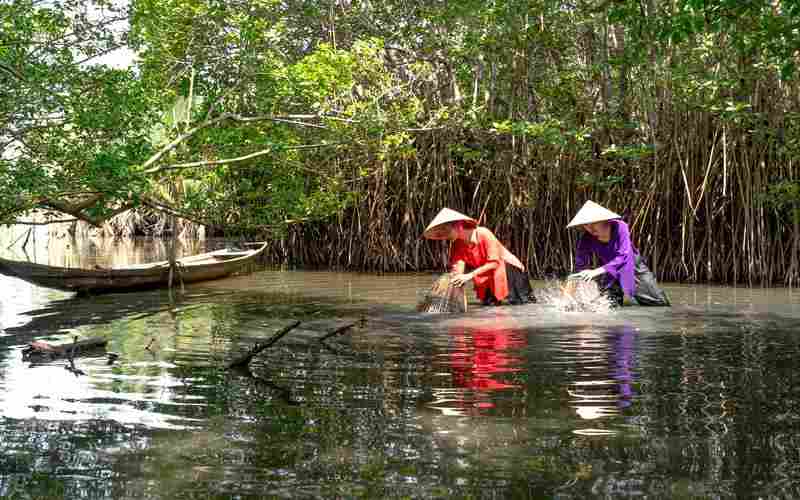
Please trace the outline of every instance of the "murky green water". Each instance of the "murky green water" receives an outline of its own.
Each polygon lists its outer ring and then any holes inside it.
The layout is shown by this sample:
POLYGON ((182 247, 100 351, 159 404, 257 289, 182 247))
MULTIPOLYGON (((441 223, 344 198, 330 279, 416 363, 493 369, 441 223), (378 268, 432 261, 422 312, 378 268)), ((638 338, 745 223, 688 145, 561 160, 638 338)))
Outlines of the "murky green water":
MULTIPOLYGON (((431 284, 431 275, 381 275, 270 270, 187 288, 185 296, 174 301, 163 291, 76 298, 0 276, 0 498, 138 499, 363 498, 791 498, 800 496, 800 295, 791 291, 682 286, 667 287, 676 306, 670 309, 628 309, 610 315, 561 313, 542 305, 473 310, 464 316, 414 313, 419 290, 431 284), (34 338, 67 343, 75 336, 108 338, 108 350, 120 354, 111 364, 103 351, 76 358, 81 376, 69 371, 66 360, 32 365, 22 361, 21 348, 34 338), (303 323, 253 360, 250 372, 225 370, 226 363, 295 319, 303 323), (366 321, 322 342, 326 333, 364 317, 366 321)), ((115 251, 135 260, 153 254, 109 247, 93 254, 102 260, 115 251)))

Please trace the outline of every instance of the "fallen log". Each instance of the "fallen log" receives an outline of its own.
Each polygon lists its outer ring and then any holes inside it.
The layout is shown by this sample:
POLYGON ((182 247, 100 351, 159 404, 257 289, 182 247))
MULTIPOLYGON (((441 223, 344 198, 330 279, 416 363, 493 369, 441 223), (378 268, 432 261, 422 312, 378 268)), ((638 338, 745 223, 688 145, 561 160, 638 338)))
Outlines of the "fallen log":
POLYGON ((254 356, 266 349, 270 347, 293 329, 300 325, 302 321, 296 321, 280 330, 275 334, 264 344, 257 344, 247 353, 235 359, 228 364, 226 368, 230 369, 232 368, 248 366, 254 356))

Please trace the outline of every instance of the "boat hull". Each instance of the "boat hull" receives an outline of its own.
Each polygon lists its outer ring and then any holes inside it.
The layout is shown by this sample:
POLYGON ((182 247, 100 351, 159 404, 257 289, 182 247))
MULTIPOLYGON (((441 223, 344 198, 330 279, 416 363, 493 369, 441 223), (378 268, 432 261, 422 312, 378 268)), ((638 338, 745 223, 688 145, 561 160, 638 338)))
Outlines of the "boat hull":
MULTIPOLYGON (((9 260, 0 258, 0 274, 12 276, 42 287, 88 294, 104 293, 163 287, 169 285, 170 267, 168 261, 122 268, 75 269, 25 262, 9 260)), ((241 271, 253 263, 266 246, 265 242, 257 249, 241 252, 222 250, 179 259, 173 279, 174 283, 190 283, 220 279, 241 271)))

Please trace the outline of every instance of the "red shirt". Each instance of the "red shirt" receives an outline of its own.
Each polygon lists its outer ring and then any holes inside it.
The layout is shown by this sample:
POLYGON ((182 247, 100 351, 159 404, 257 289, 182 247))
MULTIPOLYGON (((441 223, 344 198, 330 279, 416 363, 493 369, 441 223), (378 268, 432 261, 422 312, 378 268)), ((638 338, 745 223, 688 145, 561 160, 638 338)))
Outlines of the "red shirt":
POLYGON ((501 300, 505 299, 509 294, 505 263, 511 264, 524 272, 524 267, 518 259, 499 242, 495 236, 488 228, 478 226, 473 232, 470 243, 460 239, 455 240, 452 246, 450 257, 450 265, 453 266, 460 261, 463 261, 468 269, 475 269, 489 262, 498 262, 497 268, 475 276, 473 281, 477 296, 481 300, 485 299, 487 290, 491 291, 496 299, 501 300))

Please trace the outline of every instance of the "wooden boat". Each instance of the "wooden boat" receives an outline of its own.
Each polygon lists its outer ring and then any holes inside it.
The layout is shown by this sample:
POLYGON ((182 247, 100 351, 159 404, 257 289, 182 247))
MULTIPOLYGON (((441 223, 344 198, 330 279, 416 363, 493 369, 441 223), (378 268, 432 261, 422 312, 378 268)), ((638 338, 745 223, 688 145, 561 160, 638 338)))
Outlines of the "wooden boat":
MULTIPOLYGON (((163 287, 168 285, 170 268, 169 261, 133 265, 117 268, 102 268, 98 267, 94 269, 68 268, 4 259, 0 258, 0 274, 15 277, 42 287, 77 292, 83 294, 103 293, 163 287)), ((213 280, 223 278, 242 270, 247 265, 253 263, 266 247, 267 242, 246 244, 250 246, 259 245, 256 249, 242 250, 224 249, 177 259, 177 268, 173 278, 174 284, 213 280)))

